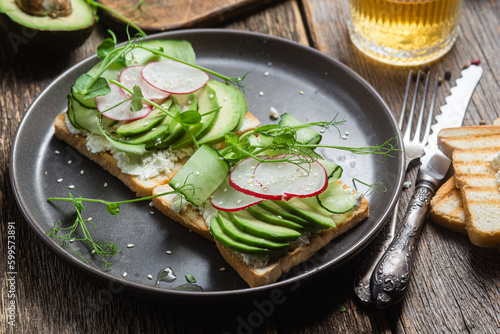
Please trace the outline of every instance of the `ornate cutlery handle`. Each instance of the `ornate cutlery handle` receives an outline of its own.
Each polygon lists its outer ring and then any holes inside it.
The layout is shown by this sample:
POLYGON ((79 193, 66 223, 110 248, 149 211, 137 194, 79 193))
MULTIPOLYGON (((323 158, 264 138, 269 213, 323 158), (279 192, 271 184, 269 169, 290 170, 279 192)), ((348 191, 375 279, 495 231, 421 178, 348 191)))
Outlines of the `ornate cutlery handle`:
POLYGON ((411 199, 402 224, 396 237, 387 251, 377 265, 372 275, 371 288, 373 302, 377 308, 383 308, 394 304, 400 301, 405 295, 412 271, 412 263, 418 240, 421 231, 429 210, 429 204, 438 187, 439 181, 423 174, 419 172, 414 193, 411 199))
POLYGON ((372 274, 376 266, 389 247, 395 236, 395 229, 397 221, 397 216, 399 201, 395 205, 393 214, 390 221, 387 223, 377 237, 375 242, 372 244, 370 252, 366 259, 365 259, 356 276, 354 284, 354 292, 360 301, 366 304, 370 304, 372 301, 372 297, 370 287, 370 282, 372 274))

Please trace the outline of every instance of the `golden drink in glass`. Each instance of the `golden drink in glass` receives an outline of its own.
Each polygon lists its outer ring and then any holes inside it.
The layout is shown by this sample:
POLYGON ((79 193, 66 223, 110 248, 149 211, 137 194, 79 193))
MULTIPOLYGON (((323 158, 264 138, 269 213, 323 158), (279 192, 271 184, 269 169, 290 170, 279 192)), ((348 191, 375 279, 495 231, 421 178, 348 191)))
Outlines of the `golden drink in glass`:
POLYGON ((395 65, 417 65, 427 63, 441 57, 449 51, 456 40, 462 0, 350 0, 350 10, 349 35, 355 46, 368 56, 383 62, 395 65))

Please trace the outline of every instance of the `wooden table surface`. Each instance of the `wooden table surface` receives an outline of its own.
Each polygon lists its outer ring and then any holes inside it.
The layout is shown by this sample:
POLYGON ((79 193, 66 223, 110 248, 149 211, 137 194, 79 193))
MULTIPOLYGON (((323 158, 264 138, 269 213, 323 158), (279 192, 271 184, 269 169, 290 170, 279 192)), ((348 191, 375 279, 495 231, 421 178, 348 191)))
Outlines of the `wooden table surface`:
MULTIPOLYGON (((286 295, 286 301, 262 311, 257 305, 259 300, 228 306, 187 307, 151 302, 124 294, 110 294, 106 287, 84 276, 59 258, 45 246, 27 224, 14 199, 9 178, 9 152, 18 125, 31 103, 59 74, 77 62, 94 53, 96 47, 106 35, 102 27, 95 30, 83 46, 63 58, 48 60, 27 52, 16 52, 4 32, 0 41, 0 222, 1 305, 0 332, 35 333, 160 333, 221 333, 225 332, 256 333, 390 333, 500 333, 500 255, 496 250, 474 247, 466 237, 446 230, 429 222, 424 228, 414 266, 414 275, 406 299, 398 305, 382 310, 360 304, 355 298, 352 287, 355 274, 366 252, 360 254, 329 276, 286 295), (14 328, 6 322, 10 291, 6 271, 8 222, 15 222, 17 274, 15 285, 17 309, 14 328)), ((347 0, 290 0, 276 2, 227 22, 220 23, 218 27, 259 32, 282 37, 316 48, 354 70, 376 89, 397 117, 401 109, 408 69, 388 66, 370 60, 355 49, 348 38, 346 24, 348 13, 347 0)), ((430 65, 431 71, 441 73, 451 71, 452 79, 443 83, 443 92, 447 93, 463 66, 473 59, 480 59, 484 68, 484 75, 475 92, 464 121, 466 125, 490 123, 500 115, 500 2, 493 0, 464 0, 459 37, 453 49, 441 60, 430 65)), ((412 189, 403 191, 403 202, 407 202, 412 189)), ((415 178, 414 168, 408 177, 415 178)), ((443 103, 442 93, 438 102, 443 103)))

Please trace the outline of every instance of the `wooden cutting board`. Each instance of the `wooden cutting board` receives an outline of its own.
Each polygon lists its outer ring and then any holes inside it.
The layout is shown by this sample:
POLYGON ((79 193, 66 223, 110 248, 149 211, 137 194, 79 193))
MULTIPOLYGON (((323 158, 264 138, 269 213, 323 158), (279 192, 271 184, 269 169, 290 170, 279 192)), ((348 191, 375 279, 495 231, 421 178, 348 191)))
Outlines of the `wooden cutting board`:
MULTIPOLYGON (((100 2, 116 11, 120 14, 136 22, 143 29, 150 32, 161 31, 191 27, 205 27, 223 22, 236 16, 256 9, 276 0, 144 0, 142 4, 138 6, 138 0, 100 0, 100 2)), ((101 13, 119 22, 124 22, 114 15, 105 13, 101 13)))

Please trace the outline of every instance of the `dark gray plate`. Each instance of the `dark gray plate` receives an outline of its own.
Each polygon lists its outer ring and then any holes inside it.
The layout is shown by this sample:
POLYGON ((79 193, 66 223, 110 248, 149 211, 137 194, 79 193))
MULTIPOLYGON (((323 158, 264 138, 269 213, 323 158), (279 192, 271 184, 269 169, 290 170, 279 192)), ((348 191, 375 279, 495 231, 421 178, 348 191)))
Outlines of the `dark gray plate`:
MULTIPOLYGON (((98 61, 96 57, 90 57, 71 68, 54 81, 38 98, 29 109, 18 130, 11 154, 11 179, 17 201, 29 224, 46 244, 66 261, 88 274, 111 284, 110 289, 126 289, 143 297, 172 301, 185 301, 194 302, 247 297, 269 292, 276 288, 290 288, 303 280, 322 273, 350 258, 368 244, 380 229, 392 209, 403 179, 403 158, 400 154, 384 163, 377 162, 376 156, 357 156, 343 151, 327 150, 324 154, 344 167, 343 181, 353 187, 352 177, 356 177, 369 184, 381 181, 389 190, 384 193, 377 191, 369 196, 371 214, 369 219, 339 238, 275 283, 265 287, 251 288, 226 264, 212 243, 178 225, 148 206, 148 201, 122 206, 119 219, 108 214, 102 205, 86 205, 85 217, 91 216, 99 228, 93 235, 96 240, 113 242, 124 251, 112 259, 113 266, 105 270, 101 262, 91 256, 86 248, 77 242, 71 244, 84 256, 90 260, 88 265, 83 263, 69 247, 60 247, 58 242, 44 234, 60 219, 64 226, 74 222, 74 208, 68 202, 46 203, 46 197, 68 195, 70 185, 76 186, 71 192, 76 196, 120 200, 134 198, 134 194, 119 181, 54 137, 53 122, 55 117, 66 109, 66 96, 77 77, 88 70, 98 61), (157 273, 170 266, 179 278, 171 283, 162 282, 155 288, 157 273), (176 289, 185 287, 184 274, 193 274, 203 291, 180 291, 176 289), (135 244, 134 248, 127 248, 127 244, 135 244)), ((341 139, 337 130, 324 133, 324 143, 346 146, 365 146, 381 144, 393 135, 396 127, 392 116, 382 99, 363 79, 340 63, 315 50, 287 40, 254 33, 224 30, 187 30, 153 35, 153 39, 166 38, 190 40, 196 52, 199 64, 230 76, 237 76, 247 73, 245 93, 249 102, 249 110, 265 124, 273 122, 268 115, 272 106, 280 113, 288 112, 303 121, 331 120, 338 112, 340 119, 344 118, 348 121, 340 130, 342 134, 349 132, 347 139, 341 139)), ((367 189, 359 183, 361 192, 367 189)))

